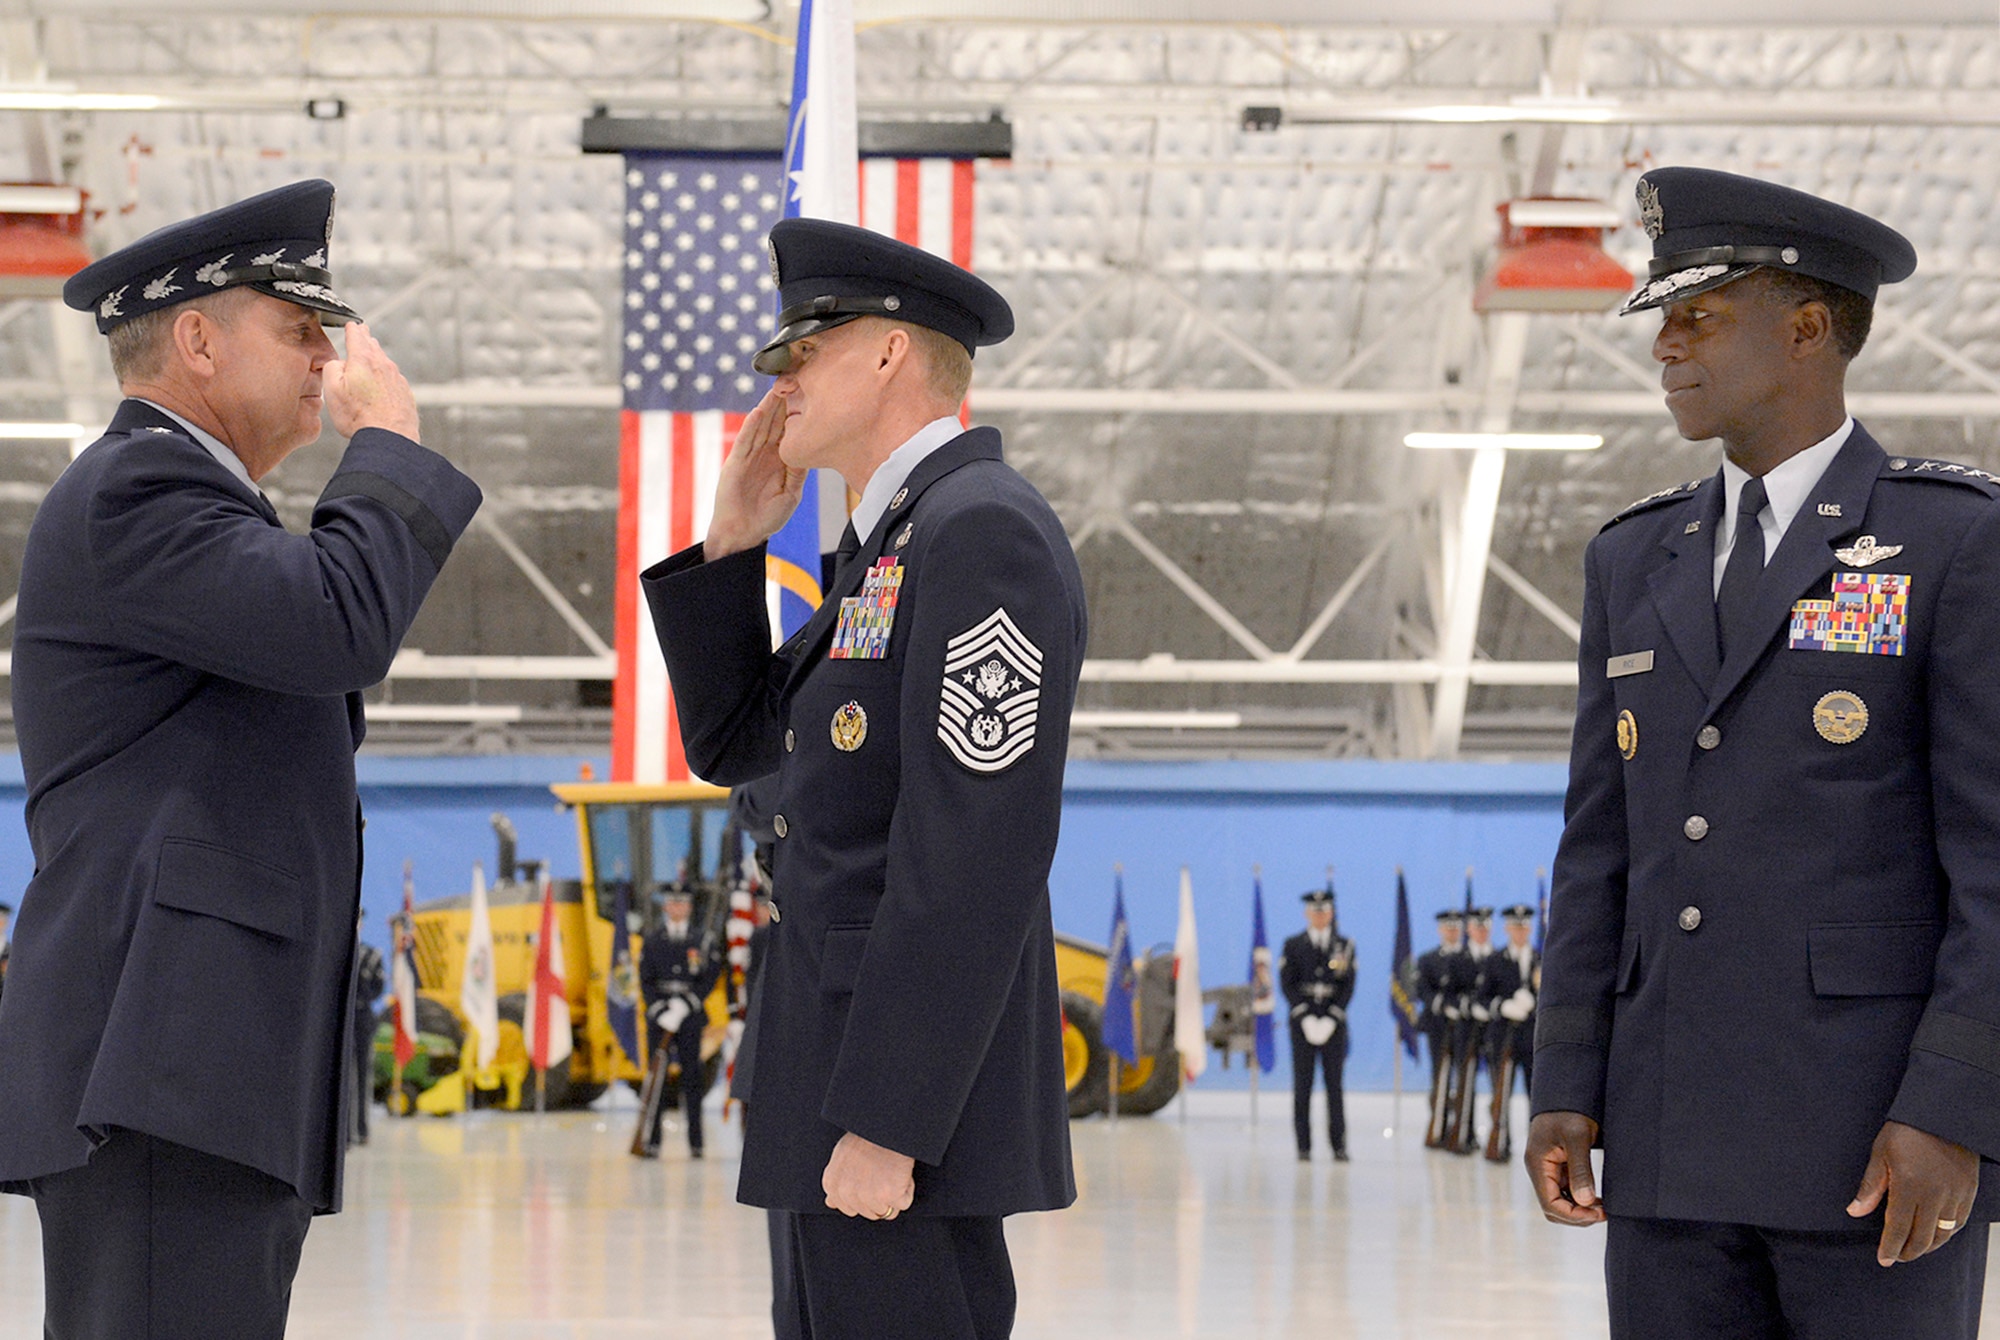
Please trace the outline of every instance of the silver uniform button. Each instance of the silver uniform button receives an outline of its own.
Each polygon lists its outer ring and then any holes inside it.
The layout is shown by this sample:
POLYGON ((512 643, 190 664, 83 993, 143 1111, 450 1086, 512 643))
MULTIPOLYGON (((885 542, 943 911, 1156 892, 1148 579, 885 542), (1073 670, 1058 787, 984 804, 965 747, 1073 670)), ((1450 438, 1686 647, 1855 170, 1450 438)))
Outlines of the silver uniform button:
POLYGON ((788 834, 789 825, 784 815, 781 813, 774 816, 773 827, 778 838, 785 838, 788 834))
POLYGON ((1713 725, 1705 725, 1699 731, 1697 737, 1697 745, 1704 750, 1713 750, 1719 746, 1722 738, 1720 730, 1713 725))
POLYGON ((796 741, 795 730, 788 728, 785 734, 785 750, 789 753, 795 751, 796 741))
MULTIPOLYGON (((1703 816, 1695 815, 1690 817, 1684 822, 1683 830, 1686 837, 1691 840, 1698 841, 1704 838, 1709 831, 1710 824, 1703 816)), ((783 830, 781 825, 779 830, 782 837, 783 830)))
POLYGON ((769 918, 772 923, 776 923, 780 921, 781 917, 779 909, 775 901, 769 902, 769 918))
POLYGON ((1678 916, 1678 923, 1681 929, 1686 932, 1694 932, 1701 923, 1702 915, 1698 908, 1691 905, 1682 909, 1678 916))

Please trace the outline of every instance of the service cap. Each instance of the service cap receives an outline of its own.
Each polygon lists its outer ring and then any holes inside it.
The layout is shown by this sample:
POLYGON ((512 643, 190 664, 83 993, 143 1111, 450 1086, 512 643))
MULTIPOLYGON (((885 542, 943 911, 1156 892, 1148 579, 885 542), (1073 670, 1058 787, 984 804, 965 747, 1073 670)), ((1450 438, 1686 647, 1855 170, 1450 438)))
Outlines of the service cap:
POLYGON ((773 273, 779 291, 781 308, 776 334, 753 356, 753 368, 766 375, 779 375, 790 366, 789 344, 865 316, 879 316, 941 331, 962 344, 968 352, 1006 340, 1014 328, 1013 314, 1005 299, 985 281, 929 252, 869 230, 824 220, 796 218, 779 221, 770 232, 773 273))
POLYGON ((1331 890, 1322 887, 1307 890, 1300 895, 1301 902, 1309 908, 1323 907, 1330 908, 1334 905, 1335 899, 1331 890))
POLYGON ((1806 275, 1861 294, 1872 301, 1880 284, 1899 282, 1915 271, 1917 260, 1913 247, 1899 232, 1858 211, 1791 188, 1727 172, 1689 167, 1662 167, 1641 175, 1636 188, 1641 224, 1654 245, 1647 282, 1624 302, 1621 315, 1650 309, 1723 286, 1760 267, 1806 275))
POLYGON ((133 318, 208 294, 242 286, 321 312, 324 325, 362 320, 359 313, 335 293, 327 263, 336 188, 328 181, 315 179, 287 185, 157 230, 83 268, 66 281, 62 296, 67 307, 93 313, 101 334, 133 318))
POLYGON ((1504 909, 1501 915, 1508 923, 1531 923, 1536 914, 1536 908, 1526 904, 1515 904, 1504 909))

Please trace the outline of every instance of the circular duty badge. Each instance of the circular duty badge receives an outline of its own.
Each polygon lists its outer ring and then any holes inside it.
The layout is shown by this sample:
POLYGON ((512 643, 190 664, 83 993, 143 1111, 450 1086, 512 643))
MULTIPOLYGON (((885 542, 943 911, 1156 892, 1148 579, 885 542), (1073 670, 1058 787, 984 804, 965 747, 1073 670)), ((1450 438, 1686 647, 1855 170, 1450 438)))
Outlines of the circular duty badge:
POLYGON ((1818 734, 1830 743, 1841 745, 1853 743, 1861 738, 1868 726, 1869 713, 1865 703, 1856 693, 1846 690, 1837 690, 1820 697, 1813 710, 1813 723, 1818 734))

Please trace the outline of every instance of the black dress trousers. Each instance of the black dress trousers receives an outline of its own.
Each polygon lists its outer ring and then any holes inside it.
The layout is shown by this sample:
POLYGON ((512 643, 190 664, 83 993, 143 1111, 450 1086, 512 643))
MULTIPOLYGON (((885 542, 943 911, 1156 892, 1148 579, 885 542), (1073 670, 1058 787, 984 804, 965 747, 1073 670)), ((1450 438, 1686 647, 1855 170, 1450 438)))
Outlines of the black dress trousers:
POLYGON ((1977 1340, 1990 1232, 1988 1223, 1969 1223, 1944 1246, 1916 1260, 1883 1268, 1874 1258, 1882 1223, 1878 1212, 1871 1226, 1848 1232, 1810 1232, 1702 1222, 1614 1216, 1609 1219, 1605 1263, 1612 1340, 1885 1340, 1977 1340))
POLYGON ((793 1227, 793 1265, 808 1321, 807 1340, 1003 1340, 1011 1334, 1016 1308, 1016 1290, 1001 1217, 904 1216, 881 1222, 828 1213, 797 1213, 790 1216, 793 1227))
POLYGON ((285 1331, 292 1287, 313 1209, 289 1185, 254 1169, 141 1133, 117 1129, 84 1166, 30 1182, 42 1229, 46 1303, 45 1340, 277 1340, 285 1331))

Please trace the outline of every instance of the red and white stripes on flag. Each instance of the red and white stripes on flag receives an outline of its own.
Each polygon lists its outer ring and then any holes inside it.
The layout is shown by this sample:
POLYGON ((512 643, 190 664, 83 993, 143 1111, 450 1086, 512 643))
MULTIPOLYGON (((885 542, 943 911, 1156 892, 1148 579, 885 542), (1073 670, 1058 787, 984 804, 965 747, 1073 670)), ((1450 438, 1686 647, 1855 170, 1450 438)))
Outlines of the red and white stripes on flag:
MULTIPOLYGON (((616 603, 617 674, 614 689, 613 780, 647 782, 690 780, 660 649, 639 587, 638 573, 705 536, 720 467, 745 416, 720 410, 689 412, 628 409, 622 414, 616 603)), ((967 159, 867 159, 859 165, 860 217, 863 225, 925 249, 970 270, 974 232, 975 164, 967 159)))

